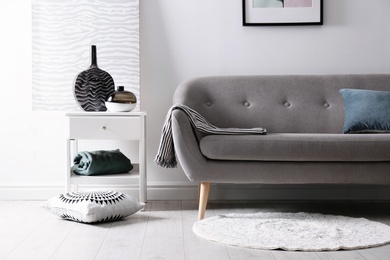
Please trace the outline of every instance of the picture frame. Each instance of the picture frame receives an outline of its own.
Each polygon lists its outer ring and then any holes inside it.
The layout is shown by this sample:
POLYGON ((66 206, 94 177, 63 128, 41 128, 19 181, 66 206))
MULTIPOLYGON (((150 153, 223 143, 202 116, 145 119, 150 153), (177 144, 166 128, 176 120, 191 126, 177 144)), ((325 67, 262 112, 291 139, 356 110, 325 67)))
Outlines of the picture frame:
POLYGON ((243 26, 259 26, 304 25, 323 25, 323 0, 242 0, 243 22, 243 26))

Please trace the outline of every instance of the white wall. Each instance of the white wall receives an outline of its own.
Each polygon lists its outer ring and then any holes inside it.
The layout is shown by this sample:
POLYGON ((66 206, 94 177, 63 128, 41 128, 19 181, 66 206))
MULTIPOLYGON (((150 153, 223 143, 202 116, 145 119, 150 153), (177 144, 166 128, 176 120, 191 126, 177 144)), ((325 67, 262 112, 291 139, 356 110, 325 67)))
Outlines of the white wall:
MULTIPOLYGON (((63 138, 65 133, 62 113, 48 113, 32 112, 31 53, 31 1, 16 0, 18 1, 2 1, 0 11, 0 78, 2 94, 0 105, 1 122, 0 133, 0 199, 17 196, 29 198, 29 193, 19 193, 20 191, 29 190, 37 185, 41 188, 50 190, 62 183, 64 179, 63 174, 65 144, 63 138)), ((35 190, 39 193, 44 191, 35 190)))
MULTIPOLYGON (((172 95, 177 85, 182 81, 195 76, 234 74, 318 74, 341 73, 390 73, 390 19, 388 15, 390 0, 324 0, 324 25, 311 27, 241 27, 241 0, 140 0, 140 16, 141 88, 142 108, 148 112, 147 123, 149 198, 180 198, 185 195, 192 198, 196 193, 180 169, 168 170, 156 167, 153 162, 166 112, 171 105, 172 95)), ((0 131, 0 198, 44 198, 62 191, 65 161, 64 118, 62 112, 31 112, 31 2, 23 0, 1 2, 0 15, 0 78, 2 94, 0 105, 1 124, 0 131)), ((212 196, 220 198, 238 197, 238 192, 221 188, 212 196)), ((252 191, 244 190, 250 196, 252 191)))

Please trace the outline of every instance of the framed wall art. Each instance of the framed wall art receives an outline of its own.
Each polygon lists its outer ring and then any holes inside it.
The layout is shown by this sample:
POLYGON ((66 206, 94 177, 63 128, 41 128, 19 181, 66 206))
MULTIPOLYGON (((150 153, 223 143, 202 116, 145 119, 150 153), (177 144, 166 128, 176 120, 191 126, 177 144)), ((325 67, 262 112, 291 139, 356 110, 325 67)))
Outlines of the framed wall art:
POLYGON ((278 25, 323 25, 323 0, 242 0, 243 20, 243 26, 255 26, 278 25))

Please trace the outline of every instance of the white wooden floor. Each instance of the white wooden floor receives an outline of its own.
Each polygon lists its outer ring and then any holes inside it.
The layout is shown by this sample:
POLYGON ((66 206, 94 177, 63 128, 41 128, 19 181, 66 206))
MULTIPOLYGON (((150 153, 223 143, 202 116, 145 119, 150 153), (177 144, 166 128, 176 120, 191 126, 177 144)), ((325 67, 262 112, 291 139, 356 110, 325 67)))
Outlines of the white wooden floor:
MULTIPOLYGON (((325 252, 288 252, 280 250, 271 251, 246 249, 224 245, 203 240, 192 233, 192 226, 197 217, 197 206, 195 201, 149 201, 144 212, 139 212, 121 221, 92 225, 84 224, 63 220, 45 211, 39 206, 41 202, 35 201, 0 201, 0 259, 38 260, 51 259, 70 259, 74 260, 103 259, 117 260, 122 259, 193 259, 200 260, 213 259, 297 259, 301 260, 310 259, 340 259, 344 260, 355 259, 390 259, 390 245, 370 249, 349 251, 325 252)), ((390 203, 326 202, 259 202, 237 201, 226 201, 222 202, 210 202, 205 217, 227 213, 269 211, 299 212, 301 211, 344 215, 348 216, 363 217, 390 225, 390 203)))

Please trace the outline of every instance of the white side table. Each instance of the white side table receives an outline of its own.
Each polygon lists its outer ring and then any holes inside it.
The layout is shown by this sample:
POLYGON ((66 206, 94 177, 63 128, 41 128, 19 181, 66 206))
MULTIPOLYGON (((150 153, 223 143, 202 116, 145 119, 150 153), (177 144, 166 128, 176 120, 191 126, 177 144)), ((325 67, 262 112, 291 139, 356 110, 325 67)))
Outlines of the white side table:
POLYGON ((111 185, 139 184, 139 200, 143 202, 147 201, 146 168, 146 112, 140 111, 138 112, 74 112, 66 114, 67 128, 67 143, 66 147, 67 151, 66 182, 66 192, 70 192, 72 187, 77 190, 79 184, 111 185), (133 140, 138 141, 139 163, 133 163, 134 169, 127 173, 93 176, 83 176, 74 174, 71 170, 73 159, 78 151, 78 139, 109 140, 133 140))

